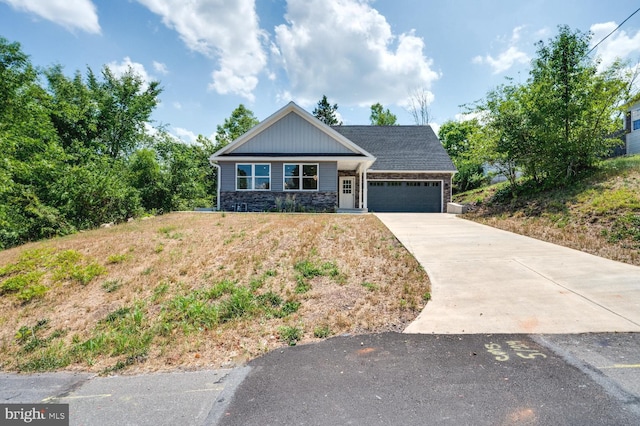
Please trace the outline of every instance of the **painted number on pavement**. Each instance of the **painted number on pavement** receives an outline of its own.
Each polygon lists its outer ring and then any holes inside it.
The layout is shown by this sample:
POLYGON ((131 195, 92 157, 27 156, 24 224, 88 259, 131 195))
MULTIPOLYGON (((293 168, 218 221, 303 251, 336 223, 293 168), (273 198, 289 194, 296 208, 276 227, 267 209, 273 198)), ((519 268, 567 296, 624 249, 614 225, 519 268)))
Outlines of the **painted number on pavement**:
POLYGON ((547 357, 546 355, 535 349, 529 347, 521 341, 506 341, 504 346, 496 343, 485 344, 485 349, 494 356, 497 361, 508 361, 510 358, 510 352, 514 352, 517 357, 524 359, 535 359, 539 358, 543 359, 547 357))

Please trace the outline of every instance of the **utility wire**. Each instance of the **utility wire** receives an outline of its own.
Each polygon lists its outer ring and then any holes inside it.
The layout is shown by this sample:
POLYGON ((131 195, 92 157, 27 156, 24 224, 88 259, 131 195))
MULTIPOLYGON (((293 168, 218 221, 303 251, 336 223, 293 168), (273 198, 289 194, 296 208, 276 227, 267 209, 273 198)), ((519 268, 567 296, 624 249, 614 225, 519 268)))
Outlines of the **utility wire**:
POLYGON ((638 12, 640 11, 640 8, 639 8, 630 15, 623 21, 613 30, 606 36, 602 39, 588 51, 586 55, 588 55, 595 49, 604 41, 616 31, 627 21, 638 12))

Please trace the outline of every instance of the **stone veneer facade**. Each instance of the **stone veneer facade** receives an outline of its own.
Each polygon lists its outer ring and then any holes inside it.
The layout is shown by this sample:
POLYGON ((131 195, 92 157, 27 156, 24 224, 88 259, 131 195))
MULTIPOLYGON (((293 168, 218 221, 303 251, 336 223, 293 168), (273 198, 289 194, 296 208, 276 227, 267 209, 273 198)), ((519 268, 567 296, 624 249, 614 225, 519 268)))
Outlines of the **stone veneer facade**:
POLYGON ((337 192, 325 192, 321 191, 297 192, 249 191, 221 191, 220 195, 221 203, 220 208, 224 211, 241 211, 256 212, 277 211, 276 200, 279 196, 284 201, 287 197, 291 198, 295 197, 295 205, 296 211, 322 212, 335 212, 338 203, 337 192))

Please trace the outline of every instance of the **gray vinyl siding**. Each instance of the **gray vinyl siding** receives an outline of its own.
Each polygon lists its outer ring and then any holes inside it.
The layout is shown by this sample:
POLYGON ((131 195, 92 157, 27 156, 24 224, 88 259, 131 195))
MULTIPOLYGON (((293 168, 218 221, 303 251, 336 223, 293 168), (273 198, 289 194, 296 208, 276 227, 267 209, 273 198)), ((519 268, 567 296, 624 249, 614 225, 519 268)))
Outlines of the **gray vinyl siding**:
POLYGON ((354 152, 294 113, 290 113, 248 141, 233 150, 233 155, 246 154, 285 153, 310 154, 353 154, 354 152))
POLYGON ((235 167, 236 163, 232 162, 231 163, 223 162, 219 162, 220 170, 220 179, 221 191, 235 191, 235 167))
POLYGON ((320 180, 319 191, 337 191, 338 186, 337 167, 337 162, 325 162, 323 163, 319 163, 319 170, 320 180))
MULTIPOLYGON (((311 160, 303 163, 315 163, 319 164, 319 191, 329 192, 333 191, 337 191, 337 162, 315 162, 311 160)), ((236 162, 219 162, 221 177, 221 191, 235 191, 235 180, 236 162)), ((283 170, 285 162, 270 162, 271 166, 271 191, 283 191, 283 170)), ((248 162, 241 162, 242 165, 248 162)))
POLYGON ((626 137, 627 147, 626 145, 628 155, 636 154, 640 153, 640 130, 636 130, 627 134, 626 137))

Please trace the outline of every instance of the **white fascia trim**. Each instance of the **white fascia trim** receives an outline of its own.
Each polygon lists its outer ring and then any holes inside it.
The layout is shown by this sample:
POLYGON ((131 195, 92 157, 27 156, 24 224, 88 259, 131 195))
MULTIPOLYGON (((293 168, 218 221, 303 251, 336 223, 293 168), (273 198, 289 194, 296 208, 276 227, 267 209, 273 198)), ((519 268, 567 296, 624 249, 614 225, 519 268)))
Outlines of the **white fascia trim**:
POLYGON ((370 169, 366 172, 371 173, 399 173, 404 174, 427 173, 433 173, 454 174, 458 172, 456 171, 446 170, 447 171, 433 170, 413 170, 409 171, 399 170, 374 170, 370 169))
POLYGON ((285 157, 277 156, 270 157, 260 156, 237 156, 232 157, 225 157, 213 159, 211 161, 216 163, 221 162, 251 162, 255 163, 276 162, 283 162, 287 163, 292 162, 302 162, 306 163, 319 162, 331 162, 352 161, 364 163, 373 163, 376 159, 367 157, 363 158, 327 156, 316 156, 312 157, 306 156, 285 157))

